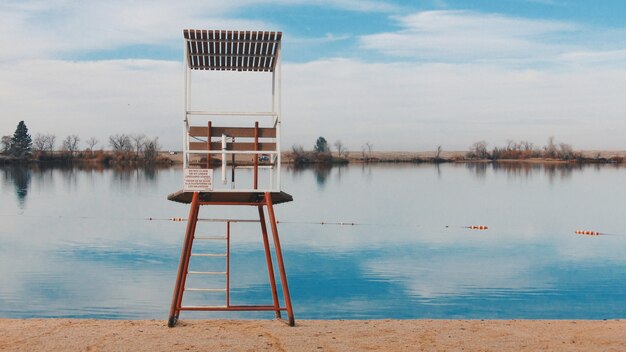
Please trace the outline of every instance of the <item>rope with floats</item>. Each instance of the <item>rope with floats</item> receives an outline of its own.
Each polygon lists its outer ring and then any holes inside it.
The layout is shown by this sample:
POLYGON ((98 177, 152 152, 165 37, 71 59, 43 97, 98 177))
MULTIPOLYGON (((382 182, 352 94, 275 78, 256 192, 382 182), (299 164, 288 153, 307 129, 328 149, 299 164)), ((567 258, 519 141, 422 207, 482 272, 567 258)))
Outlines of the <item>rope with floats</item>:
MULTIPOLYGON (((156 217, 122 217, 108 218, 93 216, 36 215, 14 214, 0 214, 0 217, 14 217, 52 218, 82 219, 86 220, 90 219, 121 220, 152 221, 186 222, 189 219, 181 217, 170 217, 166 218, 156 217)), ((408 227, 420 227, 420 225, 385 223, 367 223, 343 221, 275 221, 278 224, 313 225, 319 225, 323 226, 327 225, 336 226, 385 226, 408 227)), ((220 222, 243 223, 257 223, 261 221, 253 219, 234 219, 212 218, 199 218, 198 221, 207 222, 220 222)), ((618 236, 618 235, 589 230, 575 230, 573 234, 585 236, 618 236)), ((481 231, 489 230, 489 226, 483 225, 453 226, 445 224, 444 228, 458 228, 481 231)))
POLYGON ((466 228, 474 230, 487 230, 488 228, 488 226, 482 225, 473 225, 471 226, 467 226, 463 227, 466 228))
MULTIPOLYGON (((381 223, 370 223, 348 222, 341 221, 337 222, 327 221, 320 221, 316 222, 310 221, 278 221, 277 219, 276 224, 290 224, 313 225, 325 225, 348 226, 388 226, 411 227, 420 227, 420 225, 401 224, 381 223)), ((259 222, 259 220, 245 220, 223 219, 205 219, 199 218, 198 221, 221 222, 259 222)), ((183 222, 188 220, 180 217, 168 218, 153 218, 151 217, 147 219, 153 221, 169 220, 175 222, 183 222)), ((458 226, 461 228, 475 230, 487 230, 490 228, 485 225, 471 225, 469 226, 458 226)), ((446 224, 445 228, 449 228, 450 226, 446 224)))
POLYGON ((574 233, 580 235, 593 236, 608 235, 596 231, 582 230, 578 230, 574 231, 574 233))
MULTIPOLYGON (((316 225, 326 225, 349 226, 399 226, 414 227, 418 227, 421 225, 404 225, 400 224, 380 223, 370 223, 348 222, 341 222, 321 221, 317 222, 295 221, 278 221, 277 219, 276 224, 293 224, 316 225)), ((247 219, 213 219, 199 218, 198 221, 217 222, 259 222, 259 220, 247 219)), ((170 218, 153 218, 151 217, 146 220, 155 221, 165 221, 169 220, 175 222, 182 222, 187 221, 187 219, 178 217, 170 218)))
MULTIPOLYGON (((329 222, 321 221, 317 222, 295 221, 276 221, 277 224, 290 224, 313 225, 325 225, 348 226, 395 226, 416 227, 420 227, 420 225, 411 225, 376 223, 341 222, 329 222)), ((612 234, 602 233, 597 231, 583 230, 575 230, 574 233, 578 235, 593 236, 617 236, 612 234)), ((489 230, 489 226, 483 225, 470 225, 468 226, 457 226, 459 228, 482 231, 489 230)), ((259 222, 259 220, 240 220, 218 219, 198 219, 198 221, 207 221, 216 222, 220 221, 224 222, 228 221, 235 222, 259 222)), ((170 220, 176 222, 180 222, 187 221, 187 219, 178 217, 179 218, 148 218, 148 220, 170 220)), ((449 228, 454 226, 446 225, 445 228, 449 228)))
MULTIPOLYGON (((420 227, 420 225, 381 223, 370 223, 348 222, 339 221, 341 222, 321 221, 316 222, 310 221, 278 221, 277 219, 276 224, 292 224, 315 225, 325 225, 348 226, 390 226, 413 227, 420 227)), ((218 219, 203 219, 199 218, 198 221, 227 222, 225 221, 238 222, 259 222, 259 220, 240 220, 218 219)), ((487 230, 490 228, 485 225, 471 225, 469 226, 458 226, 461 228, 475 230, 487 230)), ((148 220, 170 220, 176 222, 183 222, 188 220, 185 218, 176 217, 174 218, 148 218, 148 220)), ((450 226, 446 224, 445 228, 450 228, 450 226)))

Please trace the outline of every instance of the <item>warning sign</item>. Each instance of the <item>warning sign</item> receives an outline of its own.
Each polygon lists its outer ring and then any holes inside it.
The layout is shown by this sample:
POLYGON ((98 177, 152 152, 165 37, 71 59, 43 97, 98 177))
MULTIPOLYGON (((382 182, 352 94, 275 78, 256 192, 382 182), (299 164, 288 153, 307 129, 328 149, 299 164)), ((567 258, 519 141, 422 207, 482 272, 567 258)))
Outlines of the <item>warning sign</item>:
POLYGON ((185 168, 184 171, 184 180, 183 191, 188 192, 206 192, 213 190, 212 178, 213 180, 213 169, 189 169, 185 168))

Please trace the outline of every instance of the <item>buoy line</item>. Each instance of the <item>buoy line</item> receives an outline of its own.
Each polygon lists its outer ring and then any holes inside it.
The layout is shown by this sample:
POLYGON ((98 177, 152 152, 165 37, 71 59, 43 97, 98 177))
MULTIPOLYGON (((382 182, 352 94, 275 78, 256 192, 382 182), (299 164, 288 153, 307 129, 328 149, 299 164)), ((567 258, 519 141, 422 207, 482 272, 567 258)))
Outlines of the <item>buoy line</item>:
MULTIPOLYGON (((72 219, 109 220, 123 220, 146 221, 159 221, 186 222, 188 218, 178 217, 170 217, 166 218, 158 217, 110 217, 88 216, 43 215, 21 214, 0 214, 0 217, 16 217, 39 218, 72 219)), ((368 223, 345 221, 277 221, 277 224, 313 225, 356 226, 378 226, 414 227, 421 227, 421 225, 411 224, 383 223, 368 223)), ((220 222, 243 223, 248 223, 259 222, 259 220, 253 219, 236 219, 214 218, 199 218, 198 221, 205 222, 220 222)), ((585 230, 575 230, 573 234, 588 236, 617 236, 619 235, 605 233, 597 231, 585 230)), ((455 226, 445 224, 444 228, 459 228, 482 231, 489 230, 489 226, 483 225, 455 226)))

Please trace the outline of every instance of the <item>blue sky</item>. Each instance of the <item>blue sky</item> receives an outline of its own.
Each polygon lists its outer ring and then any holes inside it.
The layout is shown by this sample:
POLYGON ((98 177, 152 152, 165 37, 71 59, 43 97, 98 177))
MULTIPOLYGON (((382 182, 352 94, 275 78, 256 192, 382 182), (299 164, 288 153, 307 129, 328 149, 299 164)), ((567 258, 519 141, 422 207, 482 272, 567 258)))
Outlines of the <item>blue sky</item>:
MULTIPOLYGON (((285 31, 287 43, 292 45, 284 48, 285 61, 302 62, 323 58, 342 57, 352 57, 360 59, 368 59, 368 53, 361 50, 355 40, 362 36, 401 30, 402 26, 397 19, 408 14, 430 11, 464 11, 487 14, 496 14, 518 18, 564 22, 583 27, 587 31, 598 31, 614 29, 623 29, 626 9, 626 1, 603 1, 600 6, 593 1, 523 0, 480 1, 401 1, 373 2, 370 7, 364 5, 360 9, 357 1, 352 4, 333 6, 327 2, 291 3, 287 2, 271 3, 262 2, 240 7, 235 6, 228 13, 238 18, 252 21, 261 20, 269 25, 271 30, 285 31)), ((168 60, 180 60, 179 42, 168 41, 164 43, 126 45, 107 50, 93 50, 81 53, 69 53, 65 58, 83 60, 122 59, 134 59, 138 58, 168 60)), ((568 35, 586 35, 580 30, 568 35)), ((565 35, 567 41, 576 42, 578 38, 569 38, 565 35)))
POLYGON ((626 99, 621 98, 626 87, 626 1, 509 0, 491 1, 430 0, 418 1, 295 0, 195 1, 132 1, 4 0, 0 5, 0 134, 11 134, 19 120, 25 120, 32 133, 54 133, 59 140, 70 134, 78 134, 82 140, 95 136, 104 148, 109 135, 122 132, 158 136, 165 149, 180 149, 180 116, 182 96, 182 28, 283 30, 283 77, 284 145, 301 144, 309 148, 320 134, 332 141, 340 139, 352 150, 359 151, 365 142, 373 143, 376 150, 434 150, 438 144, 446 150, 464 150, 475 141, 486 140, 492 147, 523 138, 541 146, 550 135, 579 149, 626 149, 626 99))

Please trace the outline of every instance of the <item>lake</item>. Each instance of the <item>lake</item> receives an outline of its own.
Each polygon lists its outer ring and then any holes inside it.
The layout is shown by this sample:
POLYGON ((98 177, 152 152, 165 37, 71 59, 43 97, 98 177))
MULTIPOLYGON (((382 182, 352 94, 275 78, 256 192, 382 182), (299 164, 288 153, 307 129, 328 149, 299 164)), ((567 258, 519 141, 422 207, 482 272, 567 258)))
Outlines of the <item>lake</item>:
MULTIPOLYGON (((509 164, 470 163, 466 164, 416 164, 354 165, 329 168, 284 169, 282 190, 293 195, 295 201, 275 206, 296 319, 458 318, 481 319, 601 319, 626 317, 626 218, 623 206, 626 198, 626 168, 611 165, 509 164), (608 235, 596 236, 575 235, 574 230, 599 231, 608 235), (487 225, 489 230, 470 230, 464 226, 487 225), (322 222, 349 222, 357 225, 318 224, 322 222)), ((0 318, 61 317, 128 319, 167 319, 186 223, 166 219, 187 216, 188 206, 167 201, 166 196, 182 187, 182 171, 178 168, 146 169, 121 169, 82 167, 0 166, 0 318)), ((231 304, 272 304, 258 224, 238 223, 232 225, 231 304)), ((204 206, 200 218, 256 219, 254 207, 226 207, 204 206)), ((231 313, 183 312, 180 318, 230 317, 235 318, 272 318, 274 313, 231 313)), ((184 302, 223 303, 223 298, 211 293, 193 297, 187 292, 184 302)), ((198 229, 207 233, 223 233, 224 223, 202 222, 198 229)), ((218 265, 222 263, 196 263, 200 265, 218 265)))

